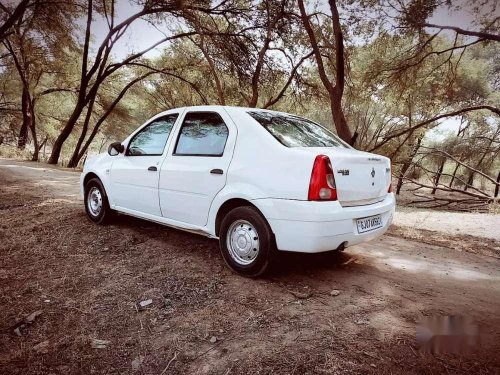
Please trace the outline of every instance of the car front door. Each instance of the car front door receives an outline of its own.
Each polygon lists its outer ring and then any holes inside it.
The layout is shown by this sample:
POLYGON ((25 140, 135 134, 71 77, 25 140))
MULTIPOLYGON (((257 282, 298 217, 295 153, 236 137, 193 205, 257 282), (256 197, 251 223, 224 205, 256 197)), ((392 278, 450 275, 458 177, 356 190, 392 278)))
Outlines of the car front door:
POLYGON ((124 154, 120 154, 113 162, 110 176, 112 197, 115 208, 130 212, 161 216, 158 192, 159 171, 171 132, 179 115, 178 113, 164 115, 155 119, 138 131, 129 141, 124 154))
POLYGON ((224 186, 226 182, 227 171, 232 157, 236 136, 236 128, 225 111, 203 111, 186 111, 176 135, 176 142, 169 152, 163 163, 160 173, 159 192, 162 215, 169 219, 197 226, 205 226, 208 220, 208 215, 211 203, 216 195, 224 186))

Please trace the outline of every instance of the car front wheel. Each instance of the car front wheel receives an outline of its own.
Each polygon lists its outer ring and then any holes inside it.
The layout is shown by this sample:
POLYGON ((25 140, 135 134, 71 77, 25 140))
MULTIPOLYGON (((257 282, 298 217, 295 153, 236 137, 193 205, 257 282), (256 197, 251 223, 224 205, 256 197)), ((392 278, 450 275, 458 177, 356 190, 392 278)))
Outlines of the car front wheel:
POLYGON ((96 178, 92 178, 85 186, 85 193, 84 197, 85 201, 85 208, 87 215, 91 221, 97 224, 104 224, 109 221, 112 214, 108 201, 105 190, 100 180, 96 178))
POLYGON ((231 210, 225 217, 222 222, 219 237, 221 253, 225 261, 233 270, 242 275, 248 277, 257 277, 263 274, 269 269, 276 252, 275 240, 269 224, 256 208, 249 206, 243 206, 231 210))

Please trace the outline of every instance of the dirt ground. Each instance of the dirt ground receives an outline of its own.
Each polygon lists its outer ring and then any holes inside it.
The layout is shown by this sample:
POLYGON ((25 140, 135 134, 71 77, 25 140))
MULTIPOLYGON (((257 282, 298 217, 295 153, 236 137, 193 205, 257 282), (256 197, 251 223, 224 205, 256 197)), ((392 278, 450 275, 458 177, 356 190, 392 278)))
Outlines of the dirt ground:
POLYGON ((476 237, 489 238, 500 242, 500 215, 481 213, 452 212, 418 209, 409 207, 400 208, 396 213, 395 218, 395 223, 400 226, 411 227, 417 229, 433 230, 452 235, 470 235, 476 237))
POLYGON ((113 224, 103 227, 93 225, 86 219, 82 203, 78 196, 78 173, 37 164, 0 159, 0 374, 188 374, 269 374, 350 373, 419 374, 444 373, 473 374, 500 373, 500 261, 497 256, 500 245, 496 239, 446 233, 395 225, 388 234, 372 242, 346 249, 345 253, 320 255, 281 254, 279 269, 265 279, 251 280, 240 277, 228 270, 221 259, 216 241, 121 215, 113 224), (415 330, 419 318, 438 315, 464 315, 479 324, 482 344, 468 354, 425 354, 418 351, 415 330), (136 303, 150 298, 153 304, 138 310, 136 303))

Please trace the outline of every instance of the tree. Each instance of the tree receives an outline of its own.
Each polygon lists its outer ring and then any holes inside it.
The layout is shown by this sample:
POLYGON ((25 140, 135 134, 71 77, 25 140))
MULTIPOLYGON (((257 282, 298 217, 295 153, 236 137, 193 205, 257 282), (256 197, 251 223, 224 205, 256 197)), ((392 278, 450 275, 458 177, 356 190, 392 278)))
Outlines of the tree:
POLYGON ((397 11, 396 18, 402 28, 415 29, 422 33, 424 29, 436 29, 440 31, 451 31, 457 35, 460 35, 479 38, 476 40, 485 41, 500 41, 500 18, 495 11, 498 8, 495 2, 488 3, 487 1, 476 4, 474 2, 457 4, 448 1, 446 5, 449 11, 465 11, 469 14, 473 15, 475 19, 472 26, 476 26, 477 30, 466 29, 461 27, 446 25, 440 25, 427 21, 433 13, 442 4, 433 0, 411 0, 409 1, 400 1, 397 6, 388 1, 384 5, 393 7, 392 9, 397 11))
MULTIPOLYGON (((404 37, 407 43, 398 46, 400 50, 388 67, 378 69, 376 74, 383 74, 386 80, 396 80, 402 76, 408 77, 407 73, 416 72, 431 61, 436 61, 434 70, 441 70, 445 78, 441 87, 451 89, 442 93, 446 95, 454 90, 452 86, 456 81, 460 67, 468 60, 463 56, 467 50, 478 51, 474 47, 481 45, 492 48, 491 42, 498 41, 498 31, 500 27, 500 17, 494 15, 495 5, 485 2, 480 6, 464 3, 454 7, 449 3, 444 4, 430 0, 382 1, 378 7, 380 18, 384 20, 385 28, 392 28, 396 35, 404 37), (466 11, 475 17, 474 25, 480 30, 475 31, 451 26, 431 24, 427 21, 439 6, 447 6, 449 11, 466 11), (454 35, 450 42, 448 37, 442 35, 442 31, 452 31, 454 35), (391 19, 396 23, 388 23, 391 19), (429 32, 436 28, 437 32, 429 32)), ((394 139, 410 134, 419 129, 435 126, 441 120, 479 111, 485 114, 500 115, 500 109, 494 101, 480 101, 478 97, 464 96, 452 105, 443 105, 438 112, 422 121, 417 121, 410 127, 386 133, 381 141, 369 150, 374 151, 379 149, 394 139)), ((388 32, 382 32, 382 37, 388 32)))
POLYGON ((78 9, 73 3, 55 4, 50 1, 40 0, 30 6, 29 10, 25 10, 11 27, 10 35, 4 38, 3 43, 13 63, 21 82, 21 102, 22 122, 18 138, 18 148, 24 149, 28 139, 28 131, 31 131, 34 149, 33 154, 33 160, 38 160, 38 144, 36 128, 36 116, 35 105, 37 100, 42 96, 56 92, 66 90, 61 87, 39 90, 46 75, 58 74, 56 66, 63 53, 64 48, 70 50, 74 48, 72 41, 68 36, 74 27, 74 22, 78 14, 78 9))
POLYGON ((342 99, 344 91, 345 79, 344 39, 338 10, 336 0, 329 0, 329 5, 331 13, 331 24, 333 29, 334 39, 333 43, 329 43, 335 54, 335 62, 334 66, 335 72, 335 80, 333 83, 328 76, 326 68, 323 59, 322 50, 312 26, 309 15, 307 14, 303 0, 298 0, 298 4, 300 11, 300 16, 305 29, 309 38, 310 43, 314 53, 320 78, 329 95, 331 112, 336 129, 339 137, 350 144, 355 144, 356 138, 352 134, 346 120, 342 106, 342 99))
POLYGON ((0 42, 11 33, 13 25, 19 21, 23 16, 26 11, 30 5, 30 0, 21 0, 14 9, 11 9, 7 6, 1 3, 0 4, 1 17, 0 20, 0 42))
POLYGON ((366 82, 373 87, 383 87, 383 94, 377 94, 377 98, 388 98, 387 91, 396 90, 398 99, 412 94, 414 106, 417 111, 411 125, 388 127, 379 133, 375 142, 366 150, 373 151, 380 151, 389 144, 408 137, 417 131, 430 129, 438 125, 442 120, 457 117, 471 116, 478 112, 484 116, 500 116, 500 109, 495 106, 494 74, 489 74, 495 66, 491 56, 477 54, 478 50, 484 51, 484 47, 469 46, 470 54, 465 55, 465 50, 457 54, 453 48, 457 41, 444 38, 436 38, 426 42, 426 46, 422 48, 419 35, 381 36, 373 45, 383 57, 377 57, 370 70, 366 71, 366 82), (384 39, 384 50, 380 48, 384 39))
MULTIPOLYGON (((129 26, 138 20, 150 16, 160 15, 164 17, 168 15, 174 19, 183 19, 183 14, 187 12, 199 12, 209 14, 223 15, 227 12, 232 12, 236 11, 231 1, 224 1, 213 6, 205 6, 205 2, 190 1, 180 2, 175 0, 151 2, 145 2, 139 11, 115 25, 115 0, 103 3, 101 11, 107 21, 108 31, 98 49, 94 58, 90 59, 90 39, 92 27, 92 20, 94 12, 93 0, 88 0, 85 34, 82 50, 83 50, 80 81, 76 103, 73 112, 53 144, 52 151, 48 163, 57 165, 63 145, 73 131, 82 114, 86 108, 86 113, 82 128, 82 134, 76 148, 79 148, 88 129, 88 124, 101 85, 107 80, 112 79, 113 74, 125 67, 137 61, 146 53, 163 44, 194 35, 196 32, 192 30, 183 30, 180 22, 179 31, 167 36, 144 49, 130 55, 118 62, 111 61, 111 53, 118 40, 124 36, 129 26)), ((80 150, 76 150, 77 155, 80 150)))
POLYGON ((300 81, 301 67, 312 55, 309 46, 297 42, 302 38, 293 11, 294 2, 289 0, 272 1, 264 0, 250 4, 245 13, 228 16, 223 21, 203 14, 186 17, 198 34, 190 39, 199 50, 207 64, 208 74, 213 78, 218 102, 248 106, 268 108, 277 104, 288 93, 293 94, 293 83, 300 81))

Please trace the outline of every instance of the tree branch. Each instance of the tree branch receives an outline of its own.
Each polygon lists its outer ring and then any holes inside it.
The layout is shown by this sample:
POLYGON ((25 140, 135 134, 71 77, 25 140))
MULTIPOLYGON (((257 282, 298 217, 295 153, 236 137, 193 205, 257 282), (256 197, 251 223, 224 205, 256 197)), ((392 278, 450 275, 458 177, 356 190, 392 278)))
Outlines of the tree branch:
MULTIPOLYGON (((3 25, 0 26, 0 41, 4 39, 9 33, 9 30, 14 24, 17 21, 22 17, 26 10, 29 5, 29 0, 22 0, 17 6, 14 10, 7 18, 3 25)), ((7 13, 6 9, 2 9, 7 13)))
POLYGON ((423 127, 441 119, 456 116, 460 114, 477 110, 488 110, 500 116, 500 109, 487 105, 480 105, 478 106, 473 106, 450 112, 439 115, 432 118, 419 123, 415 125, 400 131, 389 135, 384 136, 382 142, 374 146, 369 152, 372 152, 377 149, 389 142, 391 140, 407 133, 423 127))
POLYGON ((289 77, 287 81, 280 91, 275 97, 268 100, 263 107, 263 108, 267 109, 275 104, 281 99, 288 88, 295 77, 298 69, 307 59, 314 55, 314 52, 310 52, 310 53, 301 58, 298 63, 294 66, 290 73, 289 77))
POLYGON ((443 30, 451 30, 457 33, 462 35, 473 36, 483 39, 495 41, 500 42, 500 35, 484 32, 486 31, 472 31, 453 26, 445 26, 428 23, 425 23, 417 25, 421 27, 437 28, 443 30))

